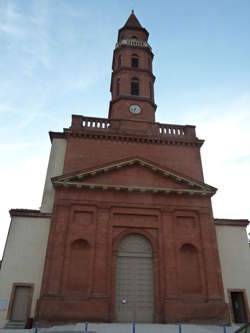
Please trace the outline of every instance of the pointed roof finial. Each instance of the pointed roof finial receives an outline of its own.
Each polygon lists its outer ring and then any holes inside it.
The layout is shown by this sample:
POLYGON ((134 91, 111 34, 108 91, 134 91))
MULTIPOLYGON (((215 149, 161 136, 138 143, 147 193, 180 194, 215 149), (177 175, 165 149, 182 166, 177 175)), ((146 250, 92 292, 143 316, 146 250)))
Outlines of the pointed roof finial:
POLYGON ((124 27, 131 28, 142 28, 141 24, 140 23, 134 13, 134 11, 132 8, 131 13, 124 26, 124 27))

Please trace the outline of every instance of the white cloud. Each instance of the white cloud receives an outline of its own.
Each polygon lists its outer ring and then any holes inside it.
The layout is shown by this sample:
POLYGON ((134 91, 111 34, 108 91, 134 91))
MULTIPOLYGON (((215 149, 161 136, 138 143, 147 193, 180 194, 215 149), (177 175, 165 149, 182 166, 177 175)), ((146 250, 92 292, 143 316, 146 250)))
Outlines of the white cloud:
POLYGON ((213 203, 215 217, 236 218, 250 218, 250 211, 248 190, 250 187, 250 130, 250 94, 247 94, 242 97, 234 101, 230 102, 222 108, 214 108, 210 110, 210 116, 203 121, 200 116, 204 113, 200 112, 196 120, 198 136, 206 139, 202 153, 203 167, 206 181, 218 188, 218 193, 214 196, 213 203))
POLYGON ((14 1, 5 1, 0 7, 0 41, 3 47, 5 47, 7 53, 12 54, 18 54, 18 58, 20 69, 23 75, 30 76, 31 74, 38 65, 41 65, 48 69, 51 68, 50 54, 48 26, 48 5, 47 1, 38 2, 40 1, 32 2, 30 7, 31 11, 28 16, 28 13, 23 14, 20 9, 21 3, 14 1))
MULTIPOLYGON (((10 219, 8 212, 11 208, 21 208, 38 209, 40 205, 41 201, 44 182, 47 165, 47 157, 43 156, 38 152, 36 156, 30 157, 25 160, 17 161, 12 165, 10 163, 5 166, 1 165, 1 189, 0 193, 1 211, 0 219, 1 219, 0 248, 0 255, 3 250, 8 230, 10 219)), ((25 147, 16 145, 16 153, 18 153, 19 149, 25 147)))
POLYGON ((24 37, 25 33, 25 30, 21 29, 20 30, 20 25, 22 22, 22 17, 18 11, 17 8, 13 2, 9 1, 5 2, 5 6, 1 6, 0 9, 0 31, 1 33, 9 35, 10 37, 21 38, 19 37, 24 37))

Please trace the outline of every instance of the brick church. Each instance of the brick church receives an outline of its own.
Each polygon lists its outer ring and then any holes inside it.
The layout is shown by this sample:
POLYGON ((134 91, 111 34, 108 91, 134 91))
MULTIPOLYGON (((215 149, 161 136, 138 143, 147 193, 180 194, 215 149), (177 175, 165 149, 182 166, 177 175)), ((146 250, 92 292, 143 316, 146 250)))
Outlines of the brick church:
MULTIPOLYGON (((33 253, 39 274, 35 277, 14 278, 8 295, 2 296, 0 279, 0 297, 9 299, 5 317, 11 321, 23 311, 43 322, 71 322, 75 321, 130 322, 228 322, 234 320, 229 316, 235 316, 236 303, 242 303, 242 316, 249 319, 247 276, 239 286, 237 281, 228 283, 222 276, 223 259, 220 255, 216 227, 243 232, 249 220, 215 220, 212 213, 211 198, 217 190, 204 182, 200 153, 203 140, 196 137, 195 126, 168 125, 155 121, 156 106, 154 98, 154 87, 155 77, 152 71, 153 53, 148 41, 149 33, 140 23, 133 12, 118 33, 118 38, 113 55, 111 85, 111 99, 107 118, 87 117, 73 114, 71 126, 60 132, 49 132, 52 146, 41 210, 14 209, 10 211, 12 218, 29 227, 38 239, 33 253), (15 304, 18 293, 28 300, 20 310, 15 304)), ((2 268, 8 264, 6 258, 2 268)), ((247 243, 245 251, 249 250, 247 243)))

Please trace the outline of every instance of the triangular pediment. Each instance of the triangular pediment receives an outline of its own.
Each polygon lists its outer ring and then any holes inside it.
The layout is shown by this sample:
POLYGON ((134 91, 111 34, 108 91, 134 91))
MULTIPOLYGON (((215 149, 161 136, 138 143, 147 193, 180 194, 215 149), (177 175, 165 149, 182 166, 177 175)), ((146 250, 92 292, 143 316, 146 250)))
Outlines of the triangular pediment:
POLYGON ((173 194, 208 195, 212 195, 216 192, 215 188, 204 183, 192 179, 167 168, 162 167, 144 159, 138 158, 133 158, 107 164, 102 166, 85 170, 79 171, 69 175, 63 175, 52 179, 53 184, 56 186, 98 189, 121 191, 132 191, 173 194))

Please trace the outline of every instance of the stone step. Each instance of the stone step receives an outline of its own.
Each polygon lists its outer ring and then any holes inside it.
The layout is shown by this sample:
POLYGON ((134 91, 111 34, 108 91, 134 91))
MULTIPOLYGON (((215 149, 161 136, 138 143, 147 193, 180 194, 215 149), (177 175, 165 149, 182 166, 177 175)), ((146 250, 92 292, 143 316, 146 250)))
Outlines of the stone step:
POLYGON ((24 329, 25 327, 25 322, 23 321, 8 321, 8 322, 5 327, 5 329, 24 329))

